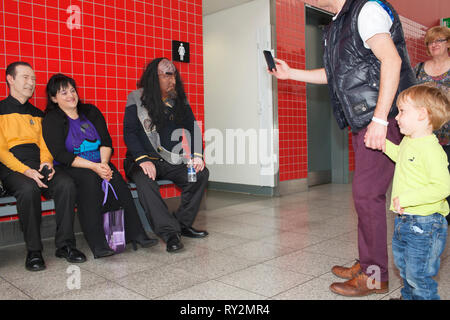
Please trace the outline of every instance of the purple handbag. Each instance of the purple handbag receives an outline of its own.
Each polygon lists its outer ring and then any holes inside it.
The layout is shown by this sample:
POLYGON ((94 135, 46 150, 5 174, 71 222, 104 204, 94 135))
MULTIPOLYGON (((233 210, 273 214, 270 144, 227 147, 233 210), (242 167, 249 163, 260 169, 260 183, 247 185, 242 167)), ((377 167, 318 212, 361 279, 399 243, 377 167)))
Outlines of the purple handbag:
MULTIPOLYGON (((108 211, 103 214, 103 225, 106 238, 107 242, 111 249, 118 253, 124 251, 126 247, 125 235, 124 220, 124 208, 119 208, 121 209, 108 211)), ((102 189, 105 194, 103 204, 104 206, 106 202, 108 197, 108 191, 110 187, 117 201, 118 198, 113 187, 107 180, 103 180, 102 185, 102 189)))

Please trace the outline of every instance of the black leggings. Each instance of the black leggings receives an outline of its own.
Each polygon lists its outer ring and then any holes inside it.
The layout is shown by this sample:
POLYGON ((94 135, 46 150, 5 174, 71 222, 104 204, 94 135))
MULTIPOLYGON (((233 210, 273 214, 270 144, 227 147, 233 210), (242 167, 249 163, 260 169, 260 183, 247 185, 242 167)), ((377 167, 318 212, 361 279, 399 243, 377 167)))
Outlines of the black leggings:
MULTIPOLYGON (((102 205, 104 197, 104 193, 102 189, 102 179, 92 170, 83 168, 67 167, 63 168, 73 179, 75 183, 77 191, 77 206, 81 228, 88 243, 94 254, 98 250, 109 248, 104 234, 102 212, 102 205)), ((146 236, 144 229, 141 222, 130 191, 126 182, 113 164, 109 162, 109 165, 113 171, 113 175, 110 181, 117 195, 120 205, 124 208, 125 216, 124 215, 126 241, 128 242, 132 240, 139 239, 146 236)))

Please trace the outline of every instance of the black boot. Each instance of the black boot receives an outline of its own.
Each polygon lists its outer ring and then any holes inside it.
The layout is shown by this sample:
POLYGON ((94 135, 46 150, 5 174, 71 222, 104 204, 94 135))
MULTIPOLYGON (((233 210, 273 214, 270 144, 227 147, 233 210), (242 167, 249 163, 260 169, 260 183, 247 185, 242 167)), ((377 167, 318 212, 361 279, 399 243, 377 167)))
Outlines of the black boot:
POLYGON ((159 239, 149 238, 146 234, 142 234, 132 240, 127 241, 127 243, 131 243, 133 247, 134 250, 136 251, 138 248, 137 244, 139 244, 141 247, 146 248, 154 246, 158 244, 159 243, 159 239))

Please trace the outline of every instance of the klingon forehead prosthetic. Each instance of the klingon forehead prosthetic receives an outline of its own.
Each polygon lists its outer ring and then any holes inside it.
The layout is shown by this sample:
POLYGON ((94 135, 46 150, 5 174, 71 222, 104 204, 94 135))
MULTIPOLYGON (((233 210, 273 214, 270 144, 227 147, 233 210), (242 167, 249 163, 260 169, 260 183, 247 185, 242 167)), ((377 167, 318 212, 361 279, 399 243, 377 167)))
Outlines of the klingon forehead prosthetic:
POLYGON ((161 74, 168 74, 170 75, 175 74, 176 70, 176 68, 174 64, 170 61, 166 59, 162 59, 158 65, 158 73, 161 74))

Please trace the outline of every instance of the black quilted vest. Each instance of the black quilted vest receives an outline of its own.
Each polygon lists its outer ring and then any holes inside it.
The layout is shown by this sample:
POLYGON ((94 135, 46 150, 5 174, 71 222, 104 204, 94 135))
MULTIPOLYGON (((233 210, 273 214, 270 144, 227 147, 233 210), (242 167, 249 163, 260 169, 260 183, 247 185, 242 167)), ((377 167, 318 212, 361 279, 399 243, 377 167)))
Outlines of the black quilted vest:
MULTIPOLYGON (((352 132, 357 132, 365 127, 371 122, 378 98, 380 79, 380 62, 370 49, 365 48, 357 28, 358 16, 363 6, 368 0, 347 0, 344 6, 335 20, 326 27, 323 38, 324 44, 324 61, 334 114, 340 128, 351 127, 352 132)), ((394 20, 390 31, 392 39, 402 60, 399 87, 388 117, 395 117, 398 112, 396 105, 396 100, 398 93, 416 83, 406 46, 402 27, 398 14, 388 2, 381 0, 391 11, 394 20)))

